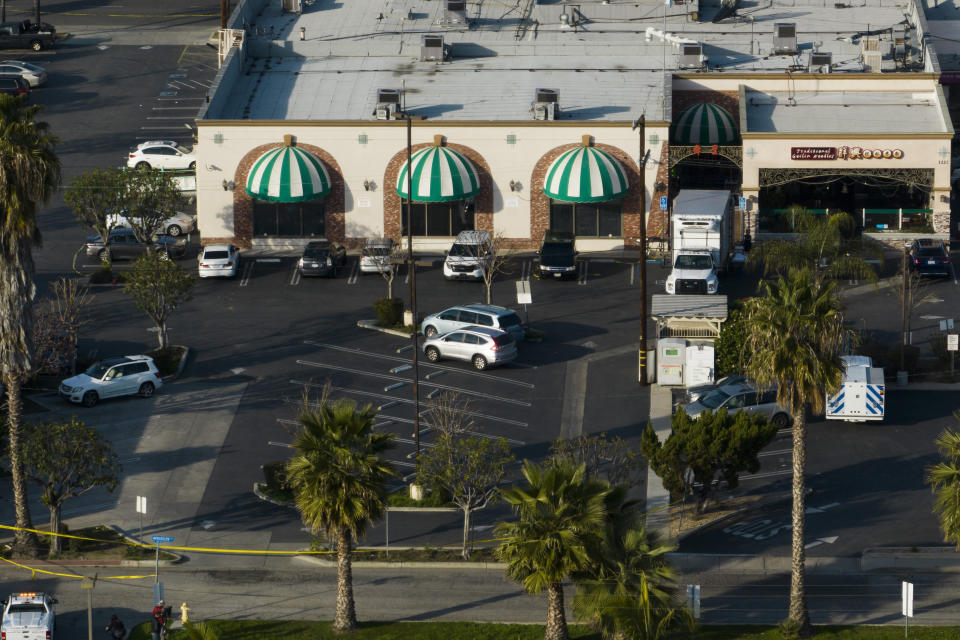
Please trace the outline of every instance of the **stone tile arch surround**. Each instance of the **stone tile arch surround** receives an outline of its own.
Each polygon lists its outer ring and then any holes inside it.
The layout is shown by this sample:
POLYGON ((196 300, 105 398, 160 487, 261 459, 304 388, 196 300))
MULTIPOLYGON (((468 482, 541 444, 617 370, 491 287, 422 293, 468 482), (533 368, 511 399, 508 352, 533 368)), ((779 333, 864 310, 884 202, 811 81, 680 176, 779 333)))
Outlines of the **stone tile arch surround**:
MULTIPOLYGON (((246 191, 246 183, 253 164, 266 152, 282 145, 282 142, 274 142, 255 147, 246 153, 241 160, 235 172, 234 179, 235 186, 233 194, 234 234, 233 243, 242 248, 250 248, 253 237, 253 199, 246 191)), ((312 144, 296 140, 295 146, 311 153, 321 160, 327 168, 331 183, 331 189, 325 199, 326 229, 326 236, 329 240, 341 243, 345 243, 345 186, 340 167, 332 155, 321 148, 312 144)), ((221 239, 211 239, 211 241, 224 241, 221 239)))
MULTIPOLYGON (((488 164, 481 154, 469 147, 444 141, 444 146, 465 156, 476 168, 479 180, 479 193, 474 197, 475 228, 494 233, 493 216, 493 182, 488 164)), ((396 192, 396 185, 400 170, 407 159, 407 150, 405 146, 390 158, 385 170, 383 182, 384 236, 398 240, 402 235, 402 208, 404 201, 396 192)), ((434 146, 434 142, 411 144, 411 156, 425 148, 434 146)))
MULTIPOLYGON (((637 165, 627 153, 611 145, 594 143, 594 147, 610 154, 619 161, 626 175, 629 188, 627 194, 622 200, 622 229, 624 246, 639 247, 640 226, 643 220, 642 207, 642 196, 640 188, 640 176, 637 165)), ((549 227, 550 213, 550 198, 543 193, 545 174, 556 158, 568 150, 582 146, 579 142, 556 147, 545 154, 537 161, 530 178, 531 191, 530 204, 530 239, 528 248, 534 249, 538 248, 544 233, 549 227)))

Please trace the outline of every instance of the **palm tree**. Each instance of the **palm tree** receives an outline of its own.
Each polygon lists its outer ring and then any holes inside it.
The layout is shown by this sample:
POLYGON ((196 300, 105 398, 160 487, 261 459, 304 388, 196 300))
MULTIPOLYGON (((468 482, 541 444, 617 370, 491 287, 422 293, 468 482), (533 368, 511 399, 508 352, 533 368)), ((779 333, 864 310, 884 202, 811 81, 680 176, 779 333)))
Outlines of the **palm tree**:
POLYGON ((27 105, 23 99, 0 95, 0 197, 2 216, 0 223, 0 308, 4 309, 0 317, 0 376, 7 390, 8 402, 8 440, 17 529, 15 543, 19 553, 35 555, 39 549, 36 537, 24 529, 32 529, 23 465, 20 458, 22 415, 21 384, 30 374, 33 365, 32 334, 32 304, 35 294, 32 248, 42 241, 36 219, 38 207, 47 202, 60 181, 60 164, 52 149, 57 139, 50 135, 47 123, 34 121, 34 117, 43 108, 39 105, 27 105))
POLYGON ((373 427, 376 409, 369 405, 358 407, 356 403, 345 399, 329 400, 324 398, 317 409, 306 405, 298 418, 300 428, 293 445, 297 453, 287 464, 288 481, 294 493, 295 502, 305 523, 310 525, 314 534, 324 532, 336 544, 338 568, 337 579, 337 601, 333 629, 340 631, 352 630, 357 626, 352 583, 351 550, 353 542, 363 534, 369 522, 382 516, 387 496, 386 481, 394 473, 391 465, 379 456, 392 446, 392 435, 388 433, 373 433, 373 427))
MULTIPOLYGON (((947 429, 941 433, 936 442, 941 455, 945 460, 928 467, 926 480, 935 494, 933 511, 938 514, 945 541, 960 545, 960 433, 947 429)), ((954 416, 960 421, 960 412, 955 412, 954 416)))
POLYGON ((652 532, 648 533, 641 524, 637 504, 626 500, 627 485, 617 485, 607 495, 607 517, 603 536, 598 547, 590 552, 594 562, 588 570, 574 575, 577 586, 573 609, 579 619, 592 623, 605 639, 616 640, 641 639, 654 640, 668 633, 679 622, 688 617, 685 609, 676 606, 676 573, 666 560, 666 554, 676 548, 652 532))
POLYGON ((864 279, 875 283, 878 275, 864 257, 874 254, 853 237, 856 229, 856 222, 850 214, 841 212, 823 216, 815 215, 800 207, 792 207, 791 212, 796 218, 797 237, 787 240, 767 240, 750 252, 748 265, 761 269, 765 276, 788 273, 792 269, 810 269, 818 284, 828 279, 849 278, 864 279))
POLYGON ((809 269, 791 270, 787 277, 782 276, 775 282, 763 281, 759 287, 764 296, 747 300, 745 306, 747 334, 745 352, 750 354, 746 367, 748 375, 763 387, 777 386, 777 403, 794 415, 793 441, 792 571, 788 622, 797 628, 803 638, 812 632, 805 596, 805 551, 804 542, 806 430, 806 413, 808 405, 815 414, 823 410, 826 392, 836 392, 841 382, 844 369, 840 358, 841 346, 853 332, 843 325, 843 317, 833 281, 818 284, 809 269))
POLYGON ((606 515, 606 497, 610 490, 609 484, 604 481, 587 477, 584 464, 577 465, 568 460, 553 459, 542 466, 527 460, 522 470, 529 486, 504 489, 503 496, 514 508, 519 517, 517 521, 500 523, 497 528, 498 537, 506 538, 497 551, 499 558, 507 564, 506 575, 520 583, 527 592, 537 594, 547 590, 548 606, 545 640, 565 640, 569 638, 564 608, 563 580, 574 573, 586 570, 593 560, 590 553, 602 536, 606 515))

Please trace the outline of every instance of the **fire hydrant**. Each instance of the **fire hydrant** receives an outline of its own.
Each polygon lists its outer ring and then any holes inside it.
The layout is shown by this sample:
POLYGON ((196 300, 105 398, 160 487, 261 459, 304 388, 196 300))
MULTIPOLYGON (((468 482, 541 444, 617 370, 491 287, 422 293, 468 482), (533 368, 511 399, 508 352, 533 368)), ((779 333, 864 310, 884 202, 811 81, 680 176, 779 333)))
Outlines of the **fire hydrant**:
POLYGON ((188 623, 189 621, 188 613, 190 609, 185 601, 180 605, 181 619, 182 623, 188 623))

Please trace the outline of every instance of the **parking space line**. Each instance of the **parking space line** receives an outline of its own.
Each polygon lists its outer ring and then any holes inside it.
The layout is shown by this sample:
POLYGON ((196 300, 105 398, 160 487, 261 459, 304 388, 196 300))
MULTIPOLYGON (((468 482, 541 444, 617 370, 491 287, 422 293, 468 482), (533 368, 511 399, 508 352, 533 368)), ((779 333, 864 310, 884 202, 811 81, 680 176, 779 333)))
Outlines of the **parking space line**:
POLYGON ((301 273, 295 262, 292 272, 289 284, 293 286, 299 285, 301 281, 301 273))
MULTIPOLYGON (((331 390, 344 392, 382 400, 390 401, 380 406, 381 410, 382 409, 402 404, 414 404, 413 399, 398 398, 380 393, 363 391, 346 387, 334 386, 330 386, 331 390)), ((512 425, 521 428, 525 429, 529 427, 528 423, 508 418, 504 418, 473 411, 466 411, 465 414, 470 416, 512 425)), ((307 385, 310 386, 323 386, 296 380, 290 380, 290 383, 299 386, 307 385)), ((433 405, 421 402, 421 407, 429 408, 433 405)), ((299 399, 295 402, 302 402, 299 399)))
POLYGON ((589 268, 589 259, 584 261, 580 261, 577 263, 579 268, 578 281, 578 285, 586 285, 589 268))
POLYGON ((527 259, 522 262, 521 269, 521 274, 520 279, 524 281, 529 281, 532 271, 532 259, 527 259))
POLYGON ((255 262, 251 261, 245 261, 243 267, 243 271, 240 282, 240 286, 244 287, 248 286, 249 282, 254 266, 255 262))
POLYGON ((778 455, 786 454, 788 453, 792 454, 792 449, 782 449, 784 450, 768 451, 757 453, 758 457, 778 455))
MULTIPOLYGON (((354 348, 307 340, 303 343, 326 349, 345 352, 357 355, 368 356, 405 363, 411 363, 410 359, 365 351, 354 348)), ((493 375, 470 371, 462 371, 464 374, 532 389, 536 388, 534 384, 526 382, 503 378, 493 375)), ((445 371, 450 371, 446 367, 420 362, 418 366, 445 371)), ((407 345, 397 349, 397 353, 411 349, 413 345, 407 345)), ((525 368, 537 368, 533 365, 526 365, 519 363, 510 363, 525 368)))
POLYGON ((765 478, 769 477, 785 475, 792 475, 792 469, 784 469, 784 470, 753 474, 747 474, 741 475, 739 479, 740 481, 765 478))
POLYGON ((355 285, 358 280, 360 263, 359 258, 356 262, 352 263, 351 271, 347 280, 347 285, 355 285))

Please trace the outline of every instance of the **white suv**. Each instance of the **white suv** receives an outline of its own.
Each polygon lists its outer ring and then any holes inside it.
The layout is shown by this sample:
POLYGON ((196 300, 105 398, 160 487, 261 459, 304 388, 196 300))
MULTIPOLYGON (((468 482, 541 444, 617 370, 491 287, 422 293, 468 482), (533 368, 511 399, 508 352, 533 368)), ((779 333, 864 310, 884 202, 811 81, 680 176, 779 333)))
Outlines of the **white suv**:
POLYGON ((99 399, 129 395, 139 395, 145 398, 151 397, 157 389, 162 388, 162 379, 152 358, 144 355, 135 355, 99 361, 88 368, 85 372, 62 381, 59 388, 60 395, 74 403, 81 403, 87 407, 93 407, 99 399))
POLYGON ((196 160, 194 151, 180 145, 174 141, 156 140, 142 143, 129 152, 127 162, 128 168, 173 170, 180 169, 196 169, 196 160))

